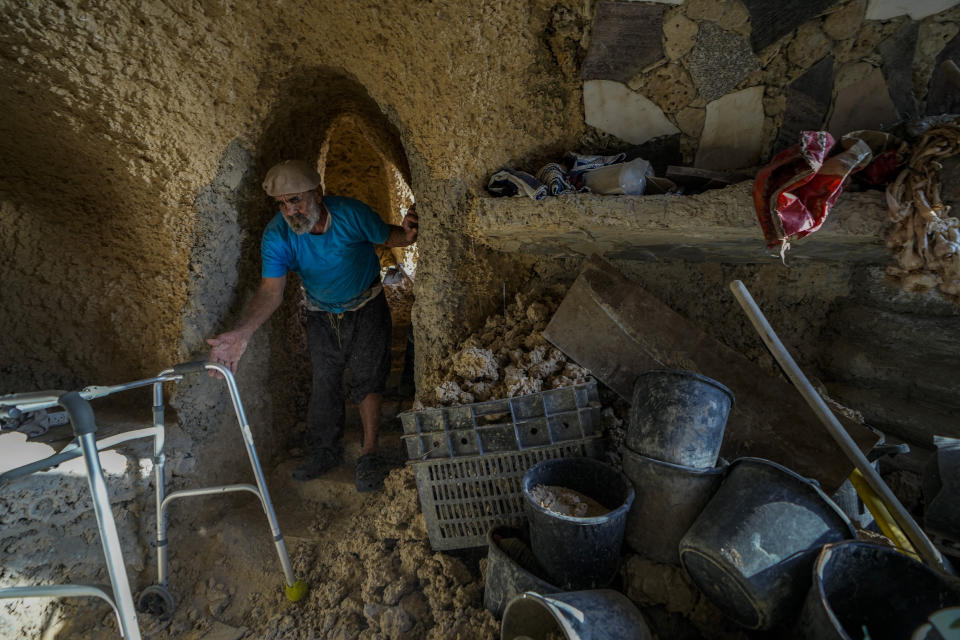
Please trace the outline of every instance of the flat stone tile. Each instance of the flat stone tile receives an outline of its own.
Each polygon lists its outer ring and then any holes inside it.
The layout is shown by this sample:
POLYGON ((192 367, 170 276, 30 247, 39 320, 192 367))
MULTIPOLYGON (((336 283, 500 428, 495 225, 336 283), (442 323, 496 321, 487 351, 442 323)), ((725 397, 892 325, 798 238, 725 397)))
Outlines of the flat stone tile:
POLYGON ((888 129, 899 120, 899 115, 890 97, 882 71, 876 68, 864 78, 839 90, 835 102, 834 111, 827 130, 837 139, 851 131, 863 129, 881 130, 888 129))
POLYGON ((587 124, 603 131, 610 133, 631 144, 641 144, 653 138, 679 133, 677 127, 672 124, 657 105, 645 97, 632 91, 623 84, 606 80, 588 80, 583 85, 585 119, 587 124))
POLYGON ((823 22, 824 32, 834 40, 843 40, 854 37, 860 29, 864 20, 866 5, 866 0, 851 0, 846 4, 841 6, 836 10, 827 15, 823 22))
POLYGON ((838 0, 741 0, 746 6, 750 14, 752 27, 751 42, 754 50, 758 52, 804 23, 836 4, 838 0))
POLYGON ((960 89, 940 65, 949 60, 960 66, 960 33, 948 42, 937 58, 928 87, 927 102, 925 111, 926 115, 937 115, 947 113, 960 113, 960 89))
POLYGON ((915 119, 919 114, 919 107, 914 94, 913 77, 913 65, 914 55, 916 51, 919 27, 919 22, 907 22, 897 32, 879 44, 878 49, 882 57, 882 68, 889 90, 890 95, 901 118, 908 120, 915 119))
POLYGON ((786 89, 786 108, 773 152, 778 152, 799 142, 799 133, 804 130, 820 130, 827 115, 832 97, 834 78, 834 56, 827 56, 813 66, 786 89))
POLYGON ((696 168, 715 170, 730 170, 754 166, 759 162, 762 144, 764 117, 763 100, 764 86, 756 86, 730 94, 707 104, 705 122, 695 163, 696 168))
POLYGON ((725 30, 710 22, 702 22, 697 40, 687 60, 687 67, 700 95, 704 100, 709 101, 722 97, 748 76, 759 69, 759 64, 745 38, 732 32, 725 30))
POLYGON ((905 14, 914 20, 920 20, 926 17, 940 12, 958 4, 960 0, 870 0, 865 16, 867 20, 887 20, 905 14))
POLYGON ((626 82, 644 68, 663 57, 662 36, 664 6, 629 2, 599 2, 594 20, 589 48, 583 64, 582 75, 583 80, 608 80, 626 82))
POLYGON ((664 49, 666 56, 672 60, 677 60, 686 55, 695 44, 699 28, 698 23, 688 18, 679 12, 675 12, 665 20, 663 25, 664 49))

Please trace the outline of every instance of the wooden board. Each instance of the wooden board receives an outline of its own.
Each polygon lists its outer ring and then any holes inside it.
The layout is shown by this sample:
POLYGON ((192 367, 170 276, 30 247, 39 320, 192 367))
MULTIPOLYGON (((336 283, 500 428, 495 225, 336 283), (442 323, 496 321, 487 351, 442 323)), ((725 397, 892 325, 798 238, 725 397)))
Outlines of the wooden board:
MULTIPOLYGON (((680 369, 691 370, 719 381, 734 392, 736 400, 727 424, 721 455, 730 460, 740 457, 751 456, 773 460, 805 476, 815 478, 828 493, 839 487, 854 468, 793 386, 766 373, 744 356, 715 340, 616 270, 609 262, 595 256, 588 261, 544 332, 544 337, 630 403, 634 379, 641 372, 653 369, 680 369)), ((878 440, 874 431, 838 416, 861 450, 868 451, 878 440)))

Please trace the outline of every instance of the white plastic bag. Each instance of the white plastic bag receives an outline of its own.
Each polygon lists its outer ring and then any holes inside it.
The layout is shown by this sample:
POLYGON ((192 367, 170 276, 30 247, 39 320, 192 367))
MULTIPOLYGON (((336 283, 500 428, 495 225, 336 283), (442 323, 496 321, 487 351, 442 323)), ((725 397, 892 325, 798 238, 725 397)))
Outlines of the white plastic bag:
POLYGON ((592 170, 584 173, 584 184, 591 192, 602 195, 643 195, 648 177, 652 177, 654 173, 650 163, 642 158, 637 158, 629 162, 614 164, 592 170))

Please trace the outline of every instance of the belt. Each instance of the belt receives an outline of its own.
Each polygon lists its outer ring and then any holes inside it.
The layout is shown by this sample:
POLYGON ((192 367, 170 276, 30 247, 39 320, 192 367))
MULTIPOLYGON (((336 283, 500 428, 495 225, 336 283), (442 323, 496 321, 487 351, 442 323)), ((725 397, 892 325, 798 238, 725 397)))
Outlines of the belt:
POLYGON ((309 296, 305 296, 306 306, 309 311, 324 312, 331 313, 335 315, 342 315, 342 313, 356 311, 378 296, 383 290, 382 284, 378 276, 371 286, 360 294, 346 303, 342 305, 343 311, 336 313, 315 305, 310 302, 309 296))

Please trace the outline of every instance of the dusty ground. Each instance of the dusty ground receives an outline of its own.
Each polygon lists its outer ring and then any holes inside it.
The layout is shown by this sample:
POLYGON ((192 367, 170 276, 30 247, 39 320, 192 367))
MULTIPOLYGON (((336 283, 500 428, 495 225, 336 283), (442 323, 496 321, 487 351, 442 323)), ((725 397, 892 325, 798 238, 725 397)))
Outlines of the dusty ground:
MULTIPOLYGON (((177 604, 171 619, 163 621, 146 614, 138 615, 143 637, 152 640, 189 640, 426 639, 479 640, 499 638, 499 623, 483 607, 483 552, 434 553, 430 547, 411 469, 396 468, 387 479, 385 492, 359 495, 353 487, 353 464, 360 448, 355 430, 348 435, 346 464, 320 479, 300 484, 289 479, 295 460, 284 460, 267 472, 267 480, 297 577, 310 584, 310 592, 300 603, 290 603, 283 593, 283 576, 262 512, 250 496, 193 498, 189 509, 185 504, 171 508, 169 528, 171 547, 169 588, 177 604)), ((649 621, 663 631, 661 638, 741 638, 695 590, 679 569, 625 556, 623 590, 643 607, 649 621)), ((14 636, 20 638, 112 640, 119 637, 113 615, 102 602, 60 599, 47 608, 43 634, 14 636)), ((149 550, 141 578, 131 577, 137 592, 155 579, 154 557, 149 550)), ((388 451, 399 450, 399 433, 384 433, 383 444, 388 451)))
MULTIPOLYGON (((288 480, 293 461, 283 462, 267 478, 297 577, 310 584, 310 593, 299 603, 290 603, 283 593, 283 576, 262 512, 251 500, 203 498, 214 509, 173 509, 169 528, 171 541, 170 590, 177 603, 172 618, 164 622, 146 614, 139 614, 143 636, 159 640, 249 638, 263 639, 354 638, 494 638, 499 627, 482 606, 481 576, 455 557, 431 552, 411 470, 398 468, 387 479, 385 492, 359 495, 353 488, 353 463, 359 443, 348 443, 348 464, 308 484, 288 480)), ((104 604, 62 600, 43 638, 118 638, 113 617, 104 604)), ((151 565, 138 587, 146 586, 155 574, 151 565)))

